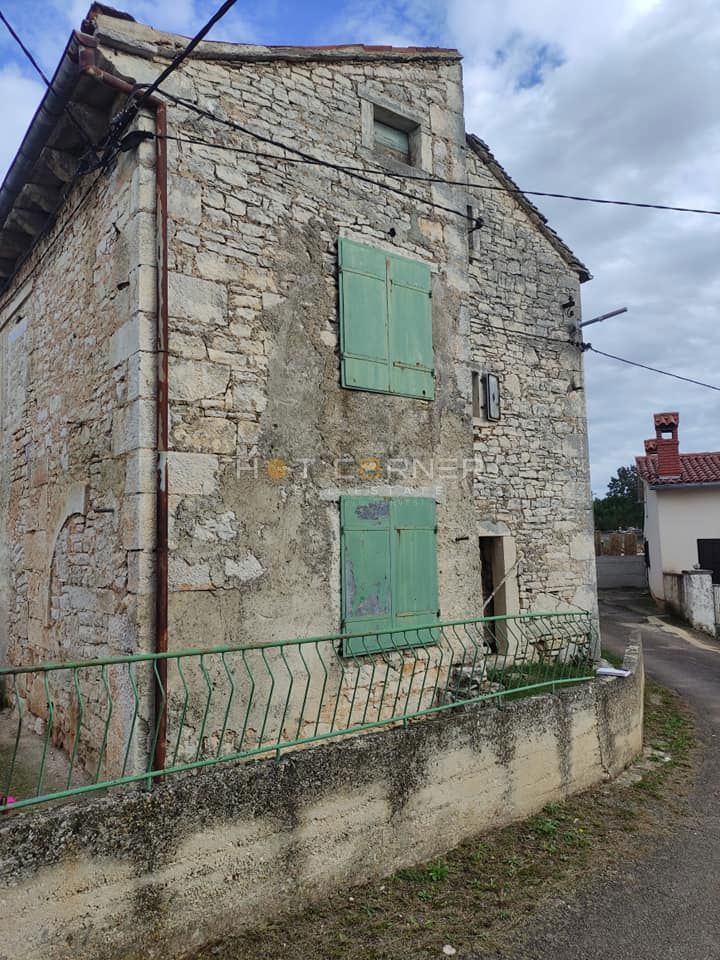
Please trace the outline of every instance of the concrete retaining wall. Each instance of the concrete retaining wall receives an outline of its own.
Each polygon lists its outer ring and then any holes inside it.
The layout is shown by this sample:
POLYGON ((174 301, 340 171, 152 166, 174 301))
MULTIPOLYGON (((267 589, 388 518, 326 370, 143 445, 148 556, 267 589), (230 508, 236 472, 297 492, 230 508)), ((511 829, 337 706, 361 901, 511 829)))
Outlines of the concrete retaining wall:
POLYGON ((261 761, 168 780, 149 793, 123 793, 47 810, 5 816, 0 827, 0 956, 3 960, 57 960, 69 958, 162 958, 317 899, 333 896, 339 887, 385 876, 396 869, 438 855, 473 835, 534 813, 550 801, 562 799, 618 773, 642 748, 643 657, 638 642, 629 646, 625 663, 634 671, 629 678, 591 681, 558 693, 511 702, 504 707, 478 706, 390 730, 294 752, 276 761, 261 761))
POLYGON ((665 605, 676 614, 681 617, 685 617, 685 602, 683 574, 663 573, 663 585, 665 605))
POLYGON ((715 601, 711 570, 683 570, 683 580, 685 615, 693 627, 715 637, 718 627, 715 614, 715 601))
POLYGON ((694 569, 679 573, 663 573, 664 605, 689 623, 696 629, 714 636, 720 636, 720 591, 712 582, 712 572, 708 570, 694 569))
POLYGON ((644 556, 597 556, 596 564, 598 589, 606 589, 628 587, 647 589, 648 579, 644 556))

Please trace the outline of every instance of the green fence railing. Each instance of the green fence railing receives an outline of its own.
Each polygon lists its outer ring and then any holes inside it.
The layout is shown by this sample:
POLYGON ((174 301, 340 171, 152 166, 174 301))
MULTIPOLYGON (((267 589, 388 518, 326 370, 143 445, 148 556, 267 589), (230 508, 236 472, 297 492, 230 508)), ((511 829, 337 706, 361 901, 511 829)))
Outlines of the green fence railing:
POLYGON ((380 653, 376 634, 353 635, 352 656, 343 656, 348 634, 246 645, 0 668, 0 812, 129 783, 152 783, 154 778, 249 757, 258 757, 366 730, 396 724, 485 700, 502 700, 592 678, 595 632, 589 613, 545 613, 451 621, 383 633, 380 653), (163 769, 152 769, 160 738, 165 761, 163 769))

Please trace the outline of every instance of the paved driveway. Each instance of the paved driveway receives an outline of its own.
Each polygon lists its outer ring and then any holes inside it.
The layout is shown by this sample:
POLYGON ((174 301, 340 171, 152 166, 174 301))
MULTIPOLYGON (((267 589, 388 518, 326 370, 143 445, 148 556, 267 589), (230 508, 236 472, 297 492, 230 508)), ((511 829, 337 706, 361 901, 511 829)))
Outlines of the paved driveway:
POLYGON ((518 955, 527 960, 720 960, 720 643, 659 616, 653 604, 641 592, 607 590, 600 601, 604 648, 621 653, 630 628, 641 628, 647 673, 662 684, 681 693, 696 714, 705 746, 703 766, 691 800, 693 814, 689 822, 681 823, 674 837, 639 863, 628 862, 623 878, 595 888, 584 901, 552 918, 552 929, 538 931, 533 942, 524 947, 518 955))

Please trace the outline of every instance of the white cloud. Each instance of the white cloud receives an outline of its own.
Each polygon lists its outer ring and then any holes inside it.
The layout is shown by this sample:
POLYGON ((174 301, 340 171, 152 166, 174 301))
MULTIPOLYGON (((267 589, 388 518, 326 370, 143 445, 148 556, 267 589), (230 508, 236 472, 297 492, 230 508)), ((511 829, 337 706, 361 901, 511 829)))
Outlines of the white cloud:
MULTIPOLYGON (((468 127, 481 135, 524 188, 718 208, 715 162, 720 146, 720 60, 715 56, 720 42, 720 26, 713 0, 692 0, 684 4, 612 1, 585 5, 581 16, 570 0, 539 4, 514 0, 502 5, 474 0, 450 0, 447 14, 453 40, 465 48, 466 110, 468 127), (543 84, 517 91, 517 77, 525 65, 520 57, 498 62, 494 52, 516 32, 529 50, 548 42, 559 46, 565 62, 545 75, 543 84)), ((716 264, 720 218, 537 200, 558 232, 588 264, 596 278, 582 289, 586 318, 626 304, 629 314, 587 329, 586 336, 597 348, 711 383, 720 383, 720 329, 715 321, 720 283, 716 264)), ((611 472, 642 452, 642 440, 652 433, 652 413, 657 410, 681 410, 681 449, 719 449, 720 394, 644 372, 591 354, 586 356, 594 489, 602 491, 611 472)))
POLYGON ((0 176, 9 165, 25 134, 29 121, 41 99, 45 88, 39 79, 36 81, 23 74, 14 64, 0 66, 0 100, 5 106, 3 112, 3 136, 0 140, 0 176))

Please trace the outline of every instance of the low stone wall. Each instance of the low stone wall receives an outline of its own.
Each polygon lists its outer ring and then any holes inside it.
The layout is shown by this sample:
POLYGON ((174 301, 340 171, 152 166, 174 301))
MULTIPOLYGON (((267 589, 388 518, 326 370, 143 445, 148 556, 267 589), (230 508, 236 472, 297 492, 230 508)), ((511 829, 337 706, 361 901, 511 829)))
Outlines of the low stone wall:
POLYGON ((647 570, 644 556, 596 556, 597 586, 601 589, 608 589, 628 587, 646 589, 648 584, 647 570))
POLYGON ((166 958, 274 915, 335 894, 339 887, 385 876, 397 869, 438 855, 469 837, 535 813, 547 803, 581 791, 621 771, 642 748, 643 663, 639 641, 632 641, 624 658, 633 675, 625 679, 599 679, 550 694, 510 702, 455 710, 432 719, 290 753, 279 759, 234 765, 192 776, 170 778, 148 793, 125 792, 60 807, 2 817, 0 829, 0 960, 68 960, 72 958, 166 958))

